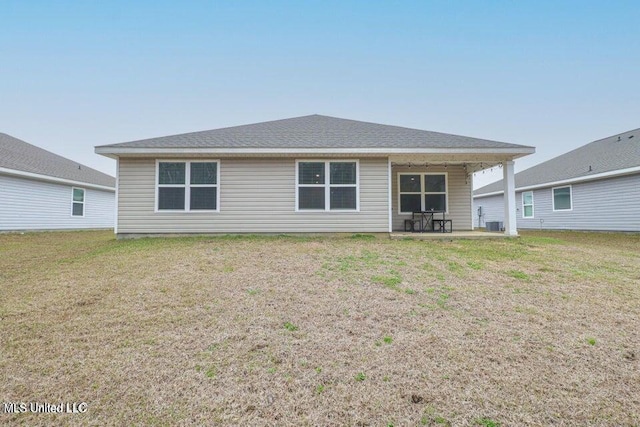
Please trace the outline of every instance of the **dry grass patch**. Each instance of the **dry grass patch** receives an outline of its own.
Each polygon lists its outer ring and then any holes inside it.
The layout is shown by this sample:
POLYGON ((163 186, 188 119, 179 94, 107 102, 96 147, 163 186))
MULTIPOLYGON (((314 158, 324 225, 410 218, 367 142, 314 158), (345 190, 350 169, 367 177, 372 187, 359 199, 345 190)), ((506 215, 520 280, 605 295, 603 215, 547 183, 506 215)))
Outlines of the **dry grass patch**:
POLYGON ((284 425, 630 425, 640 424, 640 260, 638 235, 570 233, 525 233, 521 239, 490 241, 393 241, 358 235, 352 238, 242 237, 115 240, 109 232, 0 235, 0 275, 3 297, 0 301, 0 396, 3 401, 88 401, 90 411, 81 415, 0 414, 0 423, 96 425, 167 424, 284 425))

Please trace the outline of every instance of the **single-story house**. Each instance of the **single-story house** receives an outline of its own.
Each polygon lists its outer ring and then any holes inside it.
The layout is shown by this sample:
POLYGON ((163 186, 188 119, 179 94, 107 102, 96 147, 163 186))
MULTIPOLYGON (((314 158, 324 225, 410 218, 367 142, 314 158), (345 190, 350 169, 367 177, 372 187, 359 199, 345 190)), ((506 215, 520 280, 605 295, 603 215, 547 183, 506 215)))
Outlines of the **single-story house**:
POLYGON ((108 175, 5 134, 0 133, 0 208, 0 231, 43 230, 113 228, 115 212, 115 179, 108 175))
MULTIPOLYGON (((640 128, 593 142, 515 174, 517 214, 517 227, 521 229, 559 229, 605 231, 640 231, 640 128)), ((496 182, 474 191, 475 226, 483 227, 487 222, 504 221, 503 182, 496 182)))
MULTIPOLYGON (((513 194, 513 159, 533 153, 535 148, 481 139, 316 115, 301 117, 95 147, 96 153, 117 159, 117 210, 116 233, 121 237, 150 234, 187 233, 255 233, 390 232, 403 229, 404 220, 412 217, 412 211, 443 210, 455 230, 471 230, 473 226, 472 211, 472 179, 474 171, 500 164, 504 165, 507 194, 513 194)), ((513 227, 507 228, 506 233, 515 234, 515 203, 512 208, 513 227)))

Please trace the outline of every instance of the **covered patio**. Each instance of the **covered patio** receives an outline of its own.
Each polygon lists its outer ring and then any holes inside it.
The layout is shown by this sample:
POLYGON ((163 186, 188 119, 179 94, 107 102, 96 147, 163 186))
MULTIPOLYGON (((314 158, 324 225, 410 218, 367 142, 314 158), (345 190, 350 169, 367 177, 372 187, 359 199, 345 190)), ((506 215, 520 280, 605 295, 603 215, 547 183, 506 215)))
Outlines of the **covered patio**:
POLYGON ((451 153, 394 155, 389 157, 390 213, 390 230, 392 238, 415 237, 421 239, 487 238, 495 238, 499 236, 517 236, 514 173, 514 159, 520 155, 497 153, 465 153, 463 148, 451 153), (503 169, 505 202, 504 234, 474 231, 473 218, 473 176, 476 172, 496 167, 503 169), (429 225, 420 230, 424 232, 410 232, 408 225, 415 216, 414 212, 434 212, 431 217, 447 221, 447 231, 451 228, 452 232, 433 232, 443 228, 429 225))

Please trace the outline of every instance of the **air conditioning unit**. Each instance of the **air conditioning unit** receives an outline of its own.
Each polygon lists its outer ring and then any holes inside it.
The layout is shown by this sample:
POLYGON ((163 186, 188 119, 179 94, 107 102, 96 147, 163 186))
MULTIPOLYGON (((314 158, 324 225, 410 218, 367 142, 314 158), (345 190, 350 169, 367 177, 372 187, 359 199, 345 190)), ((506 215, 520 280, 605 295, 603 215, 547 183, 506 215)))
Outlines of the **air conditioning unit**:
POLYGON ((486 231, 497 232, 504 230, 503 226, 503 222, 499 221, 488 221, 490 222, 486 222, 486 231))

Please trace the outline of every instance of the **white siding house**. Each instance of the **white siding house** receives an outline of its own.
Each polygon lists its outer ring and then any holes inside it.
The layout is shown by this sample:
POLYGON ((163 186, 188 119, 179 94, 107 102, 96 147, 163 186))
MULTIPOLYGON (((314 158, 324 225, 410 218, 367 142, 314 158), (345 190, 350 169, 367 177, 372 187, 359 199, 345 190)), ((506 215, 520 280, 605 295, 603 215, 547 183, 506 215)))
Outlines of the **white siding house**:
POLYGON ((0 231, 86 229, 113 228, 115 213, 115 180, 107 175, 4 134, 0 134, 0 208, 0 231))
MULTIPOLYGON (((522 229, 545 229, 599 231, 640 231, 640 129, 596 141, 519 173, 515 175, 516 184, 517 228, 522 229)), ((487 222, 503 221, 503 196, 498 182, 474 191, 474 226, 484 227, 487 222)))
POLYGON ((118 191, 116 229, 119 237, 155 234, 188 233, 271 233, 384 232, 401 231, 416 211, 438 212, 438 218, 454 230, 472 230, 472 172, 501 163, 512 173, 513 159, 535 152, 532 147, 406 128, 314 115, 309 116, 96 147, 96 153, 117 159, 118 191))

